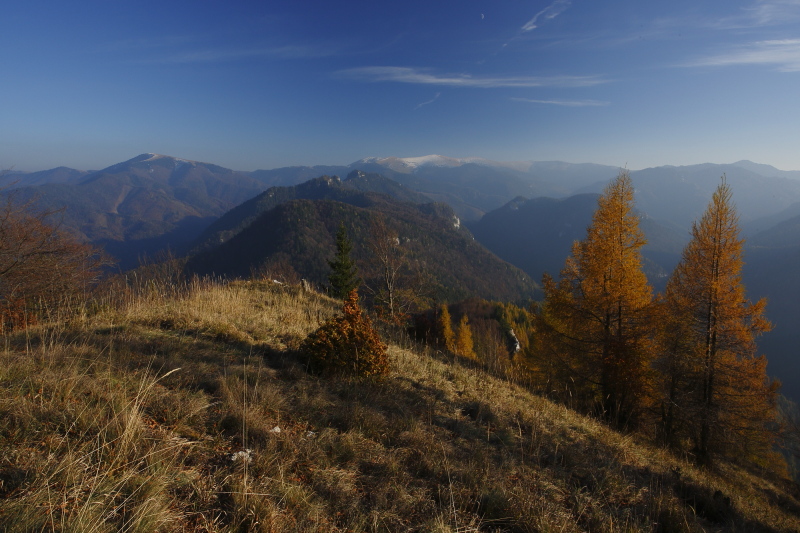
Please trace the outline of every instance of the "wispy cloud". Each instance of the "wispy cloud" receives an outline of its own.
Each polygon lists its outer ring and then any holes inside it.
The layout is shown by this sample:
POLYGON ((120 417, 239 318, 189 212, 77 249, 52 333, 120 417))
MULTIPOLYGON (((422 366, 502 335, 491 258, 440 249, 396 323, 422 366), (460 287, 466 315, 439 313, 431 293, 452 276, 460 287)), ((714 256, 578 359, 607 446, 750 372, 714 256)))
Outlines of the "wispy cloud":
POLYGON ((393 82, 417 84, 482 88, 567 87, 584 87, 602 84, 609 81, 599 76, 555 76, 533 77, 524 76, 520 77, 477 77, 467 74, 436 74, 427 69, 387 66, 375 66, 354 68, 338 71, 337 76, 359 81, 376 82, 393 82))
POLYGON ((712 55, 689 63, 684 66, 723 66, 746 65, 771 65, 783 72, 800 72, 800 39, 785 39, 783 40, 770 40, 754 42, 740 47, 732 51, 716 55, 712 55))
POLYGON ((555 18, 572 5, 571 4, 571 0, 555 0, 554 2, 539 12, 521 28, 522 30, 527 32, 537 28, 539 24, 539 19, 542 18, 545 22, 555 18))
POLYGON ((423 102, 419 104, 415 107, 415 110, 419 109, 424 106, 428 105, 434 102, 440 97, 441 93, 442 92, 437 92, 435 96, 431 99, 427 101, 423 102))
POLYGON ((708 19, 703 21, 704 25, 712 29, 727 30, 746 30, 786 25, 796 23, 800 18, 800 0, 756 0, 739 9, 733 14, 712 20, 708 19))
POLYGON ((785 23, 793 19, 800 17, 800 0, 758 0, 752 7, 745 9, 749 16, 759 25, 771 25, 775 23, 785 23))
POLYGON ((552 105, 568 107, 600 107, 607 106, 611 103, 605 101, 589 100, 546 100, 522 98, 510 98, 510 100, 514 101, 537 104, 552 105))

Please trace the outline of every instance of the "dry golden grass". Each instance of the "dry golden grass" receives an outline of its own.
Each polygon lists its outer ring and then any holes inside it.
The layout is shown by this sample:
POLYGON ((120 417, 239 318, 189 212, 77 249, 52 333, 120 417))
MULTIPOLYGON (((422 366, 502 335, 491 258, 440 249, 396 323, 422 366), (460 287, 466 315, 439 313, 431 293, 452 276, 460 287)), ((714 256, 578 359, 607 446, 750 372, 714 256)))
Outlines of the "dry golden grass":
POLYGON ((391 374, 381 382, 309 375, 297 349, 303 338, 336 312, 337 302, 316 294, 266 282, 194 283, 180 289, 156 284, 55 323, 41 325, 7 338, 0 360, 0 531, 427 531, 450 532, 483 531, 800 531, 798 489, 787 481, 724 464, 715 472, 701 471, 632 435, 625 435, 473 367, 423 349, 390 345, 391 374))

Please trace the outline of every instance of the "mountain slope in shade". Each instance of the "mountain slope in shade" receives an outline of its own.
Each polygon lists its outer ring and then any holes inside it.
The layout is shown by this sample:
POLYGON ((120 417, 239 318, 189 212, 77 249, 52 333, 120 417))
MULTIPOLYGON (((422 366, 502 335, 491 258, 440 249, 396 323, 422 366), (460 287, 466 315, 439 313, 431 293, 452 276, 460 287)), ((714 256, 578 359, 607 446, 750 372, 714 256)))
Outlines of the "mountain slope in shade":
POLYGON ((800 201, 792 204, 786 208, 773 214, 748 221, 742 222, 742 228, 745 236, 750 237, 754 237, 760 233, 767 231, 784 221, 800 216, 800 201))
POLYGON ((767 297, 766 315, 773 325, 773 330, 758 339, 759 351, 765 354, 769 360, 768 373, 779 378, 783 384, 781 392, 795 402, 800 402, 800 321, 800 306, 797 301, 800 296, 800 245, 778 248, 746 247, 744 255, 743 279, 747 289, 748 298, 755 301, 763 297, 767 297))
POLYGON ((570 254, 573 242, 583 238, 597 204, 598 194, 584 194, 562 199, 543 197, 531 199, 520 197, 500 208, 486 214, 480 221, 467 224, 479 242, 503 259, 521 268, 534 279, 540 280, 545 271, 557 278, 566 258, 570 254))
POLYGON ((682 167, 659 167, 632 172, 631 176, 636 192, 636 205, 639 210, 646 213, 654 219, 672 224, 680 228, 689 228, 694 220, 702 215, 714 191, 724 175, 734 194, 734 201, 742 223, 778 213, 800 200, 800 181, 783 177, 763 176, 735 165, 720 165, 705 164, 682 167))
POLYGON ((387 226, 397 232, 400 243, 410 262, 421 267, 432 279, 432 294, 439 298, 453 301, 470 296, 509 301, 523 301, 532 296, 536 285, 522 271, 499 259, 474 240, 468 231, 461 227, 456 216, 449 207, 441 205, 400 203, 386 196, 370 192, 349 196, 347 202, 324 199, 292 199, 262 213, 242 230, 220 245, 199 253, 191 259, 187 267, 191 273, 246 277, 259 270, 276 270, 309 280, 323 287, 331 270, 326 262, 335 254, 334 237, 340 223, 344 223, 354 244, 353 256, 362 267, 372 259, 368 245, 372 224, 383 219, 387 226))
MULTIPOLYGON (((486 214, 480 221, 467 223, 476 239, 501 258, 521 268, 535 280, 539 280, 545 272, 557 279, 567 257, 571 254, 573 242, 585 238, 587 228, 597 207, 598 194, 581 194, 562 199, 543 197, 531 199, 518 198, 498 209, 486 214)), ((679 259, 682 248, 688 237, 643 215, 639 224, 649 241, 643 249, 645 261, 645 270, 652 284, 659 289, 665 282, 667 276, 679 259)))
POLYGON ((26 187, 18 190, 19 199, 34 199, 42 209, 63 209, 61 216, 63 227, 83 240, 103 246, 119 260, 122 268, 134 267, 142 254, 149 254, 168 247, 179 251, 192 242, 211 221, 231 208, 261 191, 263 186, 248 175, 213 165, 153 154, 143 154, 130 160, 87 175, 76 183, 50 183, 35 187, 26 187))
POLYGON ((747 239, 744 258, 743 276, 750 299, 767 298, 766 316, 773 322, 773 330, 759 339, 759 348, 768 356, 770 373, 779 376, 783 383, 782 392, 796 402, 800 401, 800 310, 798 302, 800 295, 800 216, 795 216, 747 239))
MULTIPOLYGON (((800 246, 800 213, 798 215, 780 222, 766 230, 757 233, 748 238, 747 242, 749 246, 759 248, 784 248, 800 246)), ((800 205, 799 204, 790 209, 797 209, 800 205)))
POLYGON ((380 175, 357 171, 353 171, 343 180, 336 176, 321 176, 295 186, 273 187, 253 198, 233 208, 208 227, 198 239, 197 249, 205 249, 221 244, 249 225, 260 215, 283 203, 296 199, 306 199, 313 200, 324 199, 335 200, 356 205, 365 206, 372 202, 363 195, 367 192, 384 194, 399 201, 419 204, 431 202, 427 197, 380 175))

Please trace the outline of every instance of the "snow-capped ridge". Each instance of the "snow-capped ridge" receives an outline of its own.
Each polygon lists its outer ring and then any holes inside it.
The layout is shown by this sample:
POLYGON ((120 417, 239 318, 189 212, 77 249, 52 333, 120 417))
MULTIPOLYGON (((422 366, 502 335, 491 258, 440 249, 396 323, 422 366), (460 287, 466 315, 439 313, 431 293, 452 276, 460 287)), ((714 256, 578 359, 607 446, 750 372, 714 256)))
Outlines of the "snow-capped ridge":
POLYGON ((362 159, 357 162, 352 164, 351 167, 355 167, 366 164, 374 164, 386 167, 395 171, 409 173, 425 167, 453 168, 468 164, 472 164, 490 167, 502 167, 511 168, 522 171, 526 171, 530 166, 531 162, 502 162, 494 161, 479 157, 454 158, 435 154, 422 156, 401 158, 397 157, 369 157, 362 159))
POLYGON ((142 162, 149 162, 158 160, 163 159, 169 159, 174 161, 176 166, 180 166, 180 164, 188 164, 195 165, 199 162, 196 161, 179 158, 174 157, 161 154, 151 153, 146 153, 138 157, 150 156, 146 159, 139 160, 142 162))

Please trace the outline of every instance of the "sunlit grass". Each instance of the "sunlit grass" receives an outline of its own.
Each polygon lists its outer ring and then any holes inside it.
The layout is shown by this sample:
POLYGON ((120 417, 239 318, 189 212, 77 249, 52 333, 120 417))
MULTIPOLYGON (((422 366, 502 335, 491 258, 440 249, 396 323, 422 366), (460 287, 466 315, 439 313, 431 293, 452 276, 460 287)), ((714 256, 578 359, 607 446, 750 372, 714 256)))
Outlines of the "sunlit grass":
POLYGON ((137 291, 122 290, 74 315, 9 336, 0 358, 0 530, 5 531, 617 531, 798 531, 800 503, 787 481, 724 464, 715 472, 702 471, 633 435, 625 435, 473 367, 410 344, 389 346, 392 373, 382 382, 310 375, 297 348, 304 337, 337 311, 339 303, 321 295, 266 281, 230 283, 195 281, 181 287, 157 282, 137 291))

